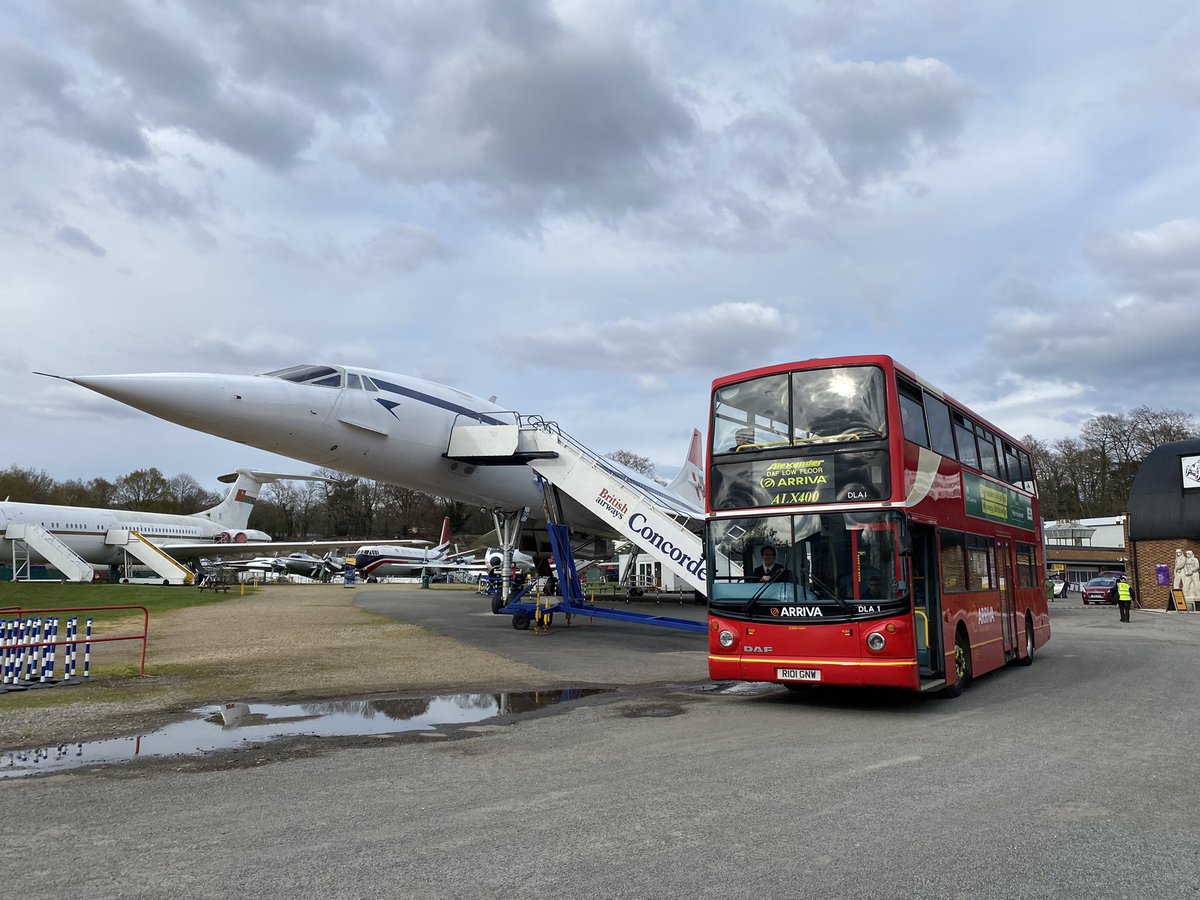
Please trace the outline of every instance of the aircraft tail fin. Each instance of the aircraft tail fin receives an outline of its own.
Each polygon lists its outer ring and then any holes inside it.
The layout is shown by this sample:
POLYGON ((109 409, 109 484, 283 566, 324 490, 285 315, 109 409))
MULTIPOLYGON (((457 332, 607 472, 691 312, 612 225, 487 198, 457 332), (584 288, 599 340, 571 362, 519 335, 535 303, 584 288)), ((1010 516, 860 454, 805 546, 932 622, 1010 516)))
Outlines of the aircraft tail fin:
POLYGON ((444 517, 439 543, 433 548, 432 552, 442 554, 446 553, 449 549, 451 541, 451 526, 450 517, 444 517))
POLYGON ((232 473, 218 477, 218 481, 233 484, 220 504, 195 515, 209 519, 227 529, 242 529, 246 527, 254 504, 265 484, 281 480, 303 480, 326 481, 330 480, 320 476, 268 473, 241 468, 232 473))
POLYGON ((703 464, 702 435, 698 429, 694 428, 686 460, 675 478, 667 485, 667 489, 689 502, 703 509, 705 502, 705 482, 703 464))

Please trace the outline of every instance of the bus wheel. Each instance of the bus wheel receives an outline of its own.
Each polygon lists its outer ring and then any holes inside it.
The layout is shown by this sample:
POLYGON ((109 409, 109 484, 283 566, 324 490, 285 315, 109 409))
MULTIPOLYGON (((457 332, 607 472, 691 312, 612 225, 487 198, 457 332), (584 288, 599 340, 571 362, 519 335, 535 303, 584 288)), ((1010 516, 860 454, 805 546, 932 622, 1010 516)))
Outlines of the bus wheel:
POLYGON ((1018 659, 1020 665, 1027 666, 1031 665, 1033 661, 1034 647, 1034 641, 1033 624, 1031 616, 1028 612, 1025 618, 1025 656, 1018 659))
POLYGON ((512 625, 515 630, 528 630, 530 626, 530 617, 527 612, 521 611, 514 614, 512 618, 512 625))
POLYGON ((955 697, 960 696, 965 688, 969 686, 971 679, 971 666, 969 642, 964 628, 960 627, 956 633, 954 657, 956 680, 944 690, 943 695, 947 697, 955 697))

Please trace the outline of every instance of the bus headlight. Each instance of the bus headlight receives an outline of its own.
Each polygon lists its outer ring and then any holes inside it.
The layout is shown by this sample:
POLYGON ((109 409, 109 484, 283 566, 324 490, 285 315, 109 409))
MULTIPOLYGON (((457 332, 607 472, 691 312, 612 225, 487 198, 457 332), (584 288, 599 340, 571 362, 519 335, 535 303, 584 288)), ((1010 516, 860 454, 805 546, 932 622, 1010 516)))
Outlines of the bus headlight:
POLYGON ((734 634, 728 630, 722 630, 718 636, 718 640, 722 648, 729 649, 734 645, 736 639, 734 634))
POLYGON ((876 652, 880 651, 884 648, 886 641, 884 635, 879 632, 872 632, 867 636, 866 641, 867 647, 871 650, 876 652))

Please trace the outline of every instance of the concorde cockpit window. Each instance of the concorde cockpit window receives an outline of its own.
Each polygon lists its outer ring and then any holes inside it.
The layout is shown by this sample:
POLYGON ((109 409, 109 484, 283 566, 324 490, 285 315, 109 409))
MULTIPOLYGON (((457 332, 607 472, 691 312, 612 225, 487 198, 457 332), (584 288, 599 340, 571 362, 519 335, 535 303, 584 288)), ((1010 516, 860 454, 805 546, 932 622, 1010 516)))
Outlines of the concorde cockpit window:
POLYGON ((360 376, 356 373, 348 373, 347 378, 347 388, 357 390, 362 390, 362 381, 360 376))
POLYGON ((342 375, 340 371, 329 366, 301 365, 266 373, 264 377, 275 377, 296 383, 334 387, 339 389, 342 385, 342 375))

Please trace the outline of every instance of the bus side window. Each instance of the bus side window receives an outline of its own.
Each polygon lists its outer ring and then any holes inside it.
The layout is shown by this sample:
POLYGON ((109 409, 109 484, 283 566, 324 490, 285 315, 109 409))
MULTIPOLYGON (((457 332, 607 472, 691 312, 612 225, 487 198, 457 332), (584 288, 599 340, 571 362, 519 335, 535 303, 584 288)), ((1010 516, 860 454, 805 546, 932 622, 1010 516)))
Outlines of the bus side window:
POLYGON ((930 447, 928 431, 925 420, 924 409, 921 400, 921 393, 919 389, 903 380, 898 379, 897 383, 900 409, 904 435, 907 440, 925 447, 930 447))
POLYGON ((979 469, 978 451, 976 447, 973 423, 966 419, 962 414, 954 413, 953 416, 955 437, 958 448, 958 458, 963 464, 975 469, 979 469))
POLYGON ((984 427, 976 425, 976 436, 980 454, 981 467, 985 473, 994 477, 1000 476, 994 436, 984 427))
POLYGON ((924 405, 927 417, 931 449, 945 457, 954 459, 956 455, 949 408, 946 403, 928 393, 924 393, 924 405))

